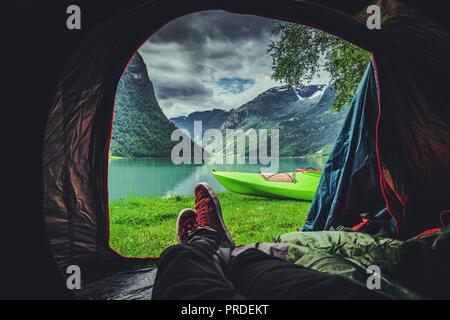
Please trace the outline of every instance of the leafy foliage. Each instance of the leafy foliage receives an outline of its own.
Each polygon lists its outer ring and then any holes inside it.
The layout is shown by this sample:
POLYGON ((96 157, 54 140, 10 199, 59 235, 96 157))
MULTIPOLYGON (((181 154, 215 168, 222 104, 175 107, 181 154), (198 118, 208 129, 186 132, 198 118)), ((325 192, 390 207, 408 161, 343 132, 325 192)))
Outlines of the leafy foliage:
POLYGON ((171 149, 176 142, 172 142, 170 138, 172 131, 177 128, 165 117, 156 99, 152 83, 148 77, 146 66, 141 56, 137 53, 122 76, 117 89, 116 100, 114 114, 114 123, 110 151, 113 156, 130 157, 166 157, 170 156, 171 149))
POLYGON ((272 41, 268 49, 273 61, 273 78, 284 82, 293 87, 303 86, 309 82, 321 71, 328 71, 330 75, 330 83, 338 94, 332 106, 333 110, 338 111, 341 107, 350 103, 370 58, 370 53, 344 40, 316 29, 291 23, 280 23, 275 26, 273 33, 278 36, 278 40, 272 41))

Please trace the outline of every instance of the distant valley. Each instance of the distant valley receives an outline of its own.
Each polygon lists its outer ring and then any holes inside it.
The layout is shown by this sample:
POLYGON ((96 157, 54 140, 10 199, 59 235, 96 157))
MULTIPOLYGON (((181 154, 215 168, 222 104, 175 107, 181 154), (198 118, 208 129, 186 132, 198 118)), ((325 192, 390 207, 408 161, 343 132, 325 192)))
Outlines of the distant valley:
POLYGON ((170 121, 179 128, 184 129, 193 137, 193 129, 194 121, 202 121, 203 129, 216 128, 222 131, 229 129, 240 129, 247 130, 251 128, 258 129, 279 129, 280 137, 280 156, 301 156, 313 154, 325 154, 329 153, 339 132, 346 115, 345 109, 337 113, 330 109, 336 95, 331 88, 324 85, 309 85, 301 88, 291 88, 286 86, 274 87, 262 93, 252 100, 236 109, 228 111, 217 109, 192 113, 186 116, 171 118, 170 121))
POLYGON ((203 131, 211 128, 215 128, 225 132, 226 129, 279 129, 280 137, 280 156, 301 156, 313 154, 328 154, 331 149, 343 123, 346 114, 345 109, 338 113, 332 111, 331 106, 336 95, 331 88, 324 85, 310 85, 300 88, 293 88, 285 86, 274 87, 260 94, 252 100, 232 110, 227 111, 217 108, 205 111, 195 112, 188 115, 167 119, 158 103, 142 57, 137 53, 122 76, 117 89, 112 138, 110 148, 111 155, 123 157, 169 157, 173 147, 177 142, 170 141, 171 134, 176 128, 185 129, 190 137, 194 137, 194 121, 202 121, 203 131))

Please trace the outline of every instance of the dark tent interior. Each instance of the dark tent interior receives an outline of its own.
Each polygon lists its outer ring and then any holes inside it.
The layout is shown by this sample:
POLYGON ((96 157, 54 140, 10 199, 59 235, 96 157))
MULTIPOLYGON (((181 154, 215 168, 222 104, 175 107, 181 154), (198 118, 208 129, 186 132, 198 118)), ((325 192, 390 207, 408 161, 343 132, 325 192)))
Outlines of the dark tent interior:
MULTIPOLYGON (((312 26, 340 37, 372 52, 378 92, 372 94, 377 112, 369 138, 374 140, 375 151, 372 181, 377 181, 377 205, 384 204, 385 217, 394 225, 393 237, 407 239, 429 229, 439 227, 441 214, 450 208, 448 193, 450 189, 450 98, 447 92, 447 79, 450 72, 450 32, 444 9, 433 2, 389 0, 376 1, 358 0, 347 1, 331 0, 299 1, 205 0, 103 1, 78 1, 83 10, 85 25, 79 32, 64 30, 66 1, 51 6, 48 2, 21 1, 20 10, 26 7, 34 13, 22 13, 24 24, 17 27, 18 35, 13 41, 14 48, 36 47, 34 59, 39 61, 38 71, 25 80, 25 85, 31 88, 26 95, 18 93, 14 104, 22 107, 14 110, 11 118, 22 119, 24 112, 33 114, 30 119, 23 120, 16 139, 7 146, 11 152, 26 159, 13 161, 23 168, 10 183, 11 189, 18 189, 29 195, 26 203, 16 195, 11 195, 12 208, 3 212, 11 233, 8 241, 14 249, 6 249, 8 278, 5 297, 74 298, 65 286, 65 267, 71 264, 83 265, 85 283, 96 282, 104 289, 101 293, 91 286, 84 295, 97 298, 125 299, 148 298, 154 271, 150 266, 155 259, 135 259, 121 257, 109 247, 107 171, 115 92, 120 77, 136 50, 155 32, 175 18, 202 10, 225 10, 230 12, 263 16, 312 26), (373 3, 381 5, 383 20, 382 30, 369 30, 366 26, 366 7, 373 3), (34 273, 27 271, 31 260, 34 267, 34 273), (52 17, 39 22, 39 15, 52 17)), ((332 223, 322 219, 331 209, 316 203, 321 200, 316 199, 305 230, 312 231, 323 230, 340 225, 351 227, 359 222, 358 202, 340 203, 334 207, 332 223)), ((365 173, 354 185, 341 186, 349 199, 364 182, 365 173)))

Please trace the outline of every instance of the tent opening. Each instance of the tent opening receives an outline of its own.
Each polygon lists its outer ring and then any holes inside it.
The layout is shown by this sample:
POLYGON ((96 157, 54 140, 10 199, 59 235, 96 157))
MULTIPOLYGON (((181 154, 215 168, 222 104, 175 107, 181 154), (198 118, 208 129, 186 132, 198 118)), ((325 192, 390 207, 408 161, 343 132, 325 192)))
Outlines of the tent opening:
MULTIPOLYGON (((318 27, 372 52, 377 65, 369 64, 359 85, 343 128, 336 138, 341 144, 336 143, 325 165, 324 174, 319 185, 320 195, 313 200, 303 231, 327 230, 344 225, 350 227, 360 222, 360 214, 366 212, 361 195, 374 196, 369 217, 388 217, 396 217, 396 232, 388 235, 392 237, 408 239, 427 229, 438 227, 440 214, 448 210, 449 170, 449 96, 446 92, 446 80, 449 74, 448 33, 441 23, 422 13, 421 8, 398 1, 388 1, 391 5, 382 7, 383 27, 378 31, 369 30, 366 25, 368 1, 354 1, 350 3, 339 1, 268 1, 263 3, 257 0, 213 1, 196 0, 179 3, 175 6, 168 6, 166 1, 153 1, 115 16, 92 31, 73 53, 61 76, 53 103, 50 107, 45 136, 43 158, 43 211, 46 222, 46 231, 54 257, 63 271, 70 264, 81 265, 90 282, 91 270, 105 274, 112 271, 114 277, 106 280, 105 296, 121 298, 126 290, 111 285, 114 279, 123 284, 123 276, 144 290, 143 295, 148 296, 147 269, 121 274, 118 271, 151 261, 147 259, 125 259, 110 248, 110 240, 114 231, 110 222, 110 205, 108 197, 108 170, 112 124, 115 94, 125 67, 142 44, 165 25, 176 18, 196 12, 219 9, 241 14, 250 14, 318 27), (369 165, 360 167, 361 162, 369 165)), ((135 287, 128 286, 130 295, 136 297, 135 287)), ((168 220, 173 218, 173 214, 160 217, 168 220)), ((163 182, 154 178, 154 184, 163 182)), ((229 84, 229 78, 221 84, 229 84)))
POLYGON ((206 182, 218 193, 224 217, 239 244, 273 241, 278 235, 303 228, 324 168, 344 125, 359 83, 371 59, 368 51, 320 30, 279 20, 219 11, 204 11, 179 18, 164 26, 142 45, 133 56, 120 78, 115 97, 113 126, 109 151, 108 174, 110 245, 122 255, 135 257, 158 256, 167 247, 176 243, 174 228, 178 213, 183 209, 195 206, 194 191, 196 183, 206 182), (342 58, 345 53, 353 58, 342 58))

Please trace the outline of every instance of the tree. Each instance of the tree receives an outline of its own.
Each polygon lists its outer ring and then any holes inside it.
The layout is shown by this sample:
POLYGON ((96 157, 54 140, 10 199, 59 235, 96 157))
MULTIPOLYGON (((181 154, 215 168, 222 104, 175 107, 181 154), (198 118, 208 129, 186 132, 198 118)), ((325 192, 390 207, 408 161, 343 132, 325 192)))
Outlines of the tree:
POLYGON ((276 40, 271 42, 268 49, 273 61, 273 72, 272 77, 291 86, 303 86, 309 82, 321 71, 328 71, 330 75, 330 83, 336 91, 337 95, 332 107, 334 111, 339 111, 341 107, 350 103, 370 59, 370 53, 359 47, 337 37, 316 29, 291 23, 280 22, 276 24, 273 34, 278 36, 276 40))

